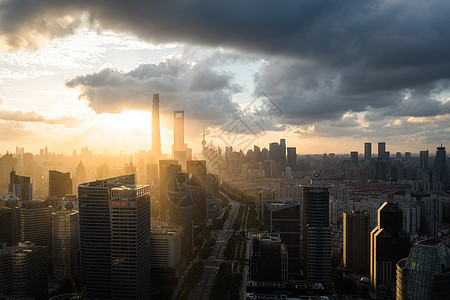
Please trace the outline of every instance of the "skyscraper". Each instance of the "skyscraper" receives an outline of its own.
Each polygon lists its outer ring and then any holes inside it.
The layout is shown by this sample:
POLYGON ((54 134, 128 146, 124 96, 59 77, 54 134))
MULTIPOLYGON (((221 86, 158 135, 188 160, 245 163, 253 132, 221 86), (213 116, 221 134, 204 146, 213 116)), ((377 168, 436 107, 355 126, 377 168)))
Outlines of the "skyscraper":
POLYGON ((159 94, 153 94, 152 116, 152 153, 154 158, 156 162, 158 162, 161 156, 161 142, 160 131, 159 110, 159 94))
POLYGON ((60 211, 52 213, 52 259, 53 277, 57 279, 79 279, 78 245, 78 211, 60 211))
POLYGON ((202 195, 201 189, 192 184, 192 174, 174 172, 178 171, 175 165, 167 166, 169 176, 168 193, 168 220, 169 226, 176 227, 181 229, 182 245, 182 253, 190 252, 192 248, 193 233, 192 210, 202 195))
POLYGON ((178 161, 184 171, 186 167, 187 154, 186 147, 184 141, 184 111, 173 111, 174 123, 174 135, 173 154, 173 158, 178 161))
POLYGON ((351 163, 351 167, 353 168, 357 168, 358 166, 358 159, 359 161, 358 152, 356 151, 352 151, 350 154, 351 163))
POLYGON ((370 233, 369 227, 370 217, 368 213, 364 213, 357 211, 353 211, 350 213, 343 213, 343 259, 345 268, 351 269, 362 275, 369 275, 369 249, 370 245, 369 241, 370 233))
POLYGON ((287 164, 291 169, 292 171, 296 171, 297 161, 296 147, 288 147, 287 150, 287 164))
POLYGON ((192 174, 192 185, 201 189, 201 193, 198 200, 195 204, 193 208, 193 218, 196 223, 204 224, 207 218, 206 201, 206 160, 191 160, 186 162, 187 164, 186 169, 188 173, 192 174))
POLYGON ((370 161, 372 154, 372 144, 370 142, 366 142, 364 145, 364 160, 369 161, 370 161))
POLYGON ((112 264, 111 275, 112 288, 111 295, 112 299, 149 299, 151 294, 150 283, 151 270, 150 231, 150 187, 146 186, 124 185, 126 186, 115 187, 111 189, 111 253, 112 264))
POLYGON ((68 194, 72 194, 72 181, 70 177, 70 172, 64 173, 54 170, 49 170, 49 197, 58 197, 62 198, 68 194))
POLYGON ((78 165, 77 164, 76 173, 75 179, 76 177, 76 183, 79 184, 86 182, 86 171, 84 166, 82 162, 80 161, 78 165))
POLYGON ((378 142, 378 158, 384 159, 385 157, 386 147, 386 143, 384 142, 378 142))
POLYGON ((306 267, 307 281, 321 283, 327 288, 331 288, 331 243, 330 236, 331 230, 329 224, 329 186, 325 186, 320 179, 320 172, 316 170, 313 174, 313 178, 308 186, 303 186, 303 234, 304 260, 307 265, 306 267))
POLYGON ((390 282, 395 282, 396 266, 397 262, 408 254, 410 245, 409 237, 403 230, 403 213, 398 204, 390 202, 386 202, 378 209, 378 225, 370 232, 370 276, 373 289, 383 284, 390 282))
POLYGON ((151 244, 151 256, 152 272, 155 270, 167 271, 168 269, 172 270, 176 272, 182 257, 181 254, 181 237, 180 230, 176 228, 162 228, 152 228, 151 237, 150 236, 151 244))
POLYGON ((47 253, 48 249, 44 246, 39 246, 30 242, 25 243, 21 243, 17 246, 4 247, 4 245, 0 244, 0 295, 5 296, 4 299, 34 299, 39 300, 44 299, 48 299, 48 266, 47 253))
POLYGON ((14 168, 13 169, 10 173, 10 181, 8 185, 8 192, 15 195, 16 196, 20 199, 23 200, 32 200, 32 185, 30 181, 30 177, 16 175, 14 168))
POLYGON ((446 148, 442 146, 442 143, 441 146, 437 148, 436 154, 434 162, 434 176, 433 174, 434 189, 438 191, 444 191, 447 189, 448 183, 448 177, 446 167, 446 148))
POLYGON ((448 286, 450 282, 450 256, 448 251, 443 243, 439 241, 428 240, 424 240, 416 243, 411 249, 408 257, 399 261, 397 265, 396 300, 449 299, 450 299, 448 286))
POLYGON ((111 246, 111 188, 118 187, 129 184, 132 185, 136 182, 134 174, 122 176, 80 184, 78 187, 79 203, 79 225, 80 259, 81 282, 82 288, 86 288, 88 297, 111 298, 111 269, 112 265, 111 246))
POLYGON ((19 243, 19 249, 12 254, 11 271, 13 291, 13 295, 18 298, 47 299, 48 281, 48 262, 47 257, 48 251, 47 247, 36 245, 33 243, 28 242, 23 244, 19 243))
POLYGON ((429 169, 428 168, 429 153, 427 149, 426 151, 420 151, 420 169, 425 170, 429 169))
MULTIPOLYGON (((29 241, 39 246, 43 246, 47 247, 46 251, 50 250, 52 245, 52 225, 51 208, 43 201, 33 200, 35 201, 19 201, 19 206, 15 210, 15 217, 14 224, 16 237, 15 241, 25 243, 23 242, 29 241)), ((50 252, 47 254, 50 255, 50 252)))
POLYGON ((175 111, 173 112, 174 120, 174 151, 185 151, 184 136, 184 111, 175 111))
POLYGON ((280 139, 279 154, 279 162, 282 169, 284 169, 286 165, 286 143, 285 139, 280 139))
POLYGON ((171 177, 176 175, 176 172, 169 177, 168 166, 173 165, 177 168, 178 164, 178 160, 159 160, 159 173, 160 171, 159 180, 159 218, 165 221, 167 217, 168 197, 168 188, 169 180, 171 177))
POLYGON ((301 244, 300 233, 301 229, 300 204, 296 204, 288 202, 264 202, 264 230, 272 233, 276 233, 280 235, 281 241, 286 247, 288 252, 288 280, 299 280, 300 278, 301 261, 300 252, 300 242, 301 244))
POLYGON ((252 252, 250 260, 250 276, 252 281, 286 282, 288 278, 287 274, 288 272, 288 254, 286 246, 282 242, 280 236, 277 234, 266 234, 259 234, 259 236, 253 239, 252 248, 252 252))

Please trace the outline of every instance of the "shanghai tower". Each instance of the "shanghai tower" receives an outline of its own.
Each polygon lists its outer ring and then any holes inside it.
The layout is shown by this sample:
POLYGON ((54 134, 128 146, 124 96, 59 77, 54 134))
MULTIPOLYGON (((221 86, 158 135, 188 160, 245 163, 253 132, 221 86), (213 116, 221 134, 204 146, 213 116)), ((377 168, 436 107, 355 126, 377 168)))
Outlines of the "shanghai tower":
POLYGON ((153 94, 152 118, 152 153, 156 161, 160 160, 161 154, 161 141, 160 132, 159 111, 159 94, 153 94))

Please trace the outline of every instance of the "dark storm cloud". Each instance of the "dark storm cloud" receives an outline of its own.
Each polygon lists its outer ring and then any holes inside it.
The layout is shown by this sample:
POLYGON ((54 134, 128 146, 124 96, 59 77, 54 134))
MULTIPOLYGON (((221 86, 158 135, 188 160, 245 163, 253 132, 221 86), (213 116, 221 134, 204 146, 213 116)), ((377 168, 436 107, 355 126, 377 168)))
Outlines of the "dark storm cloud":
MULTIPOLYGON (((287 0, 211 1, 207 0, 173 1, 70 0, 66 1, 40 0, 5 0, 0 2, 0 34, 11 48, 36 44, 38 37, 49 38, 71 34, 80 22, 83 13, 87 13, 92 26, 134 34, 145 40, 158 43, 177 42, 194 45, 230 48, 245 55, 255 55, 267 61, 255 76, 255 97, 263 91, 284 110, 279 122, 297 125, 312 124, 325 120, 338 123, 346 112, 367 112, 365 120, 373 122, 382 117, 437 116, 449 113, 449 104, 438 97, 449 93, 450 63, 450 1, 307 1, 287 0)), ((167 96, 167 101, 188 110, 192 106, 195 117, 206 118, 199 112, 208 111, 208 117, 220 122, 226 114, 236 113, 236 107, 230 99, 232 93, 239 91, 240 87, 230 84, 230 74, 214 72, 206 62, 194 66, 182 61, 166 62, 162 65, 146 64, 126 73, 108 69, 90 75, 80 76, 68 82, 67 86, 80 88, 82 97, 89 99, 91 107, 98 112, 117 112, 125 109, 150 107, 150 96, 155 90, 167 96)))
POLYGON ((222 46, 272 54, 280 54, 319 61, 326 65, 343 66, 350 64, 377 69, 387 69, 436 65, 449 60, 450 30, 449 21, 450 3, 446 1, 303 1, 290 0, 280 1, 263 0, 239 1, 210 1, 204 0, 182 1, 159 1, 137 0, 132 1, 110 0, 80 0, 64 1, 42 0, 5 0, 0 3, 0 31, 12 40, 19 39, 22 28, 31 28, 48 36, 70 34, 74 21, 65 23, 60 20, 71 15, 75 21, 83 11, 87 12, 91 21, 98 23, 101 27, 135 34, 144 39, 159 42, 179 42, 215 46, 222 46))
POLYGON ((66 82, 67 87, 80 89, 80 98, 88 99, 89 105, 96 113, 119 113, 125 110, 150 110, 152 105, 152 93, 160 93, 160 107, 163 112, 170 112, 174 110, 184 110, 193 118, 208 120, 212 123, 223 122, 227 114, 237 113, 237 105, 231 100, 231 95, 241 88, 235 84, 231 83, 232 75, 225 73, 220 73, 202 63, 196 64, 190 64, 181 58, 175 57, 156 64, 141 64, 135 69, 128 72, 123 72, 109 68, 100 71, 96 73, 80 76, 66 82))
POLYGON ((385 71, 367 69, 364 73, 351 68, 336 69, 324 66, 317 62, 294 59, 279 59, 275 58, 263 65, 254 77, 255 85, 255 95, 264 92, 283 109, 284 113, 279 120, 292 124, 311 124, 323 120, 339 120, 345 112, 368 112, 366 117, 368 121, 388 116, 416 116, 414 117, 444 115, 450 113, 450 101, 445 101, 436 98, 441 94, 449 90, 449 80, 443 79, 429 83, 413 84, 400 86, 395 89, 390 87, 391 83, 377 73, 385 71), (379 88, 374 89, 366 87, 356 88, 352 85, 362 85, 368 82, 379 88), (349 73, 353 73, 351 83, 348 80, 349 73))

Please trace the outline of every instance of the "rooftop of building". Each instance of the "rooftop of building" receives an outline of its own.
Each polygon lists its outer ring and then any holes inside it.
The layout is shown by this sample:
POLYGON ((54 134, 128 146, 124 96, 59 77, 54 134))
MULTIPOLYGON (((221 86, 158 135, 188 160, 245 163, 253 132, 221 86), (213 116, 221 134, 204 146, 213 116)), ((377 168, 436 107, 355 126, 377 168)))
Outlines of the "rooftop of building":
POLYGON ((427 246, 432 247, 436 247, 444 244, 440 241, 430 240, 421 240, 423 241, 419 241, 414 245, 427 246))
POLYGON ((116 190, 116 191, 120 190, 127 191, 133 191, 138 190, 145 187, 149 187, 151 185, 141 185, 128 184, 124 185, 112 188, 112 190, 116 190))
POLYGON ((78 186, 89 187, 104 188, 108 188, 119 187, 125 185, 134 185, 135 183, 135 174, 126 174, 128 175, 124 175, 110 178, 106 179, 92 181, 90 182, 82 183, 78 186))
POLYGON ((18 201, 21 199, 19 198, 13 194, 12 193, 8 193, 6 194, 0 198, 0 201, 4 201, 11 202, 18 201))
POLYGON ((258 235, 259 241, 261 241, 263 243, 281 243, 281 238, 279 234, 259 233, 261 234, 258 235))
POLYGON ((331 299, 327 296, 307 296, 309 295, 301 296, 296 296, 281 294, 277 294, 257 293, 246 293, 246 299, 259 300, 327 300, 331 299))
POLYGON ((174 235, 179 233, 181 231, 177 228, 159 227, 153 227, 151 230, 151 234, 154 235, 174 235))
POLYGON ((315 289, 320 290, 324 289, 323 285, 321 283, 305 282, 282 282, 262 281, 248 281, 246 286, 257 287, 276 287, 283 288, 292 287, 300 289, 315 289))
POLYGON ((290 202, 266 202, 263 204, 269 208, 269 209, 274 210, 286 208, 292 207, 298 205, 300 205, 290 202))

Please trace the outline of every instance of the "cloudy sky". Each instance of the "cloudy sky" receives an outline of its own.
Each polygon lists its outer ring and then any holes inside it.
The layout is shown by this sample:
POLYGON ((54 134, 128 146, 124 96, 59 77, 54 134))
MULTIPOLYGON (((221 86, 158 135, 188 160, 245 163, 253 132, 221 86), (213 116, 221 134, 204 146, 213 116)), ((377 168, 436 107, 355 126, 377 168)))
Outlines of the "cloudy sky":
POLYGON ((171 114, 173 110, 185 110, 186 139, 195 152, 200 151, 202 129, 205 128, 208 143, 246 148, 256 144, 262 147, 284 136, 289 146, 297 146, 297 153, 310 153, 363 151, 363 142, 385 141, 390 152, 433 150, 441 142, 447 145, 450 137, 450 1, 312 1, 282 0, 217 1, 197 0, 186 1, 52 0, 0 0, 0 152, 13 151, 16 144, 34 153, 47 144, 51 151, 71 153, 72 149, 88 146, 98 152, 132 151, 150 148, 152 93, 160 93, 163 152, 170 152, 173 137, 171 114))

